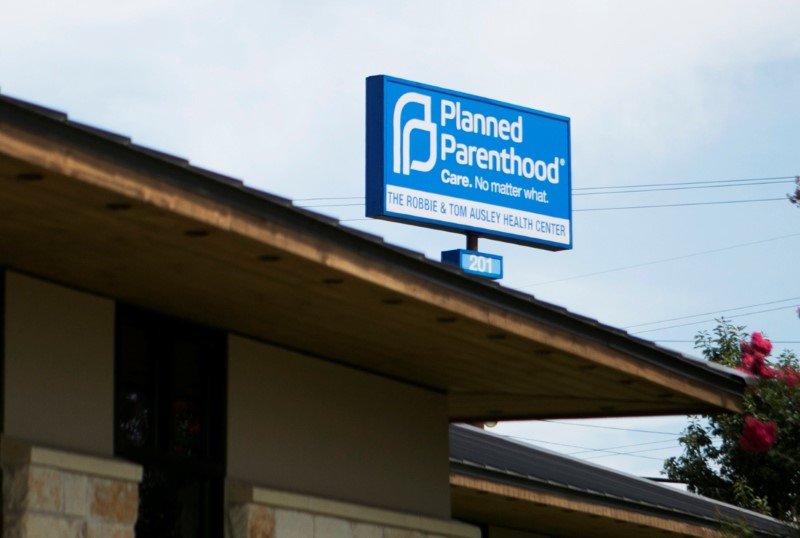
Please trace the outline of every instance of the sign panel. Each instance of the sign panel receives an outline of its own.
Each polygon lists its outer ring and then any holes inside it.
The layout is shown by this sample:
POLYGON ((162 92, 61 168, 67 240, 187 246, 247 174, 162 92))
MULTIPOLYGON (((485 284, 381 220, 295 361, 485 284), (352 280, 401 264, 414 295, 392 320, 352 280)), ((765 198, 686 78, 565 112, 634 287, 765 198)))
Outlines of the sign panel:
POLYGON ((502 256, 474 251, 461 249, 442 251, 442 262, 459 267, 465 272, 493 279, 501 279, 503 276, 503 260, 502 256))
POLYGON ((367 78, 367 216, 399 221, 458 232, 475 233, 481 236, 553 250, 572 249, 571 206, 570 124, 568 118, 461 93, 381 75, 367 78))

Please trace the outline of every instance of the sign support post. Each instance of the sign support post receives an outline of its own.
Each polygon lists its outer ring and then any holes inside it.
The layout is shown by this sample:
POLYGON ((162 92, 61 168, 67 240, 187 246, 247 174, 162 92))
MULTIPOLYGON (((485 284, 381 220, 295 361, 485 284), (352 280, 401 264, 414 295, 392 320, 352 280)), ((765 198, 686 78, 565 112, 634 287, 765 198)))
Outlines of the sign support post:
POLYGON ((478 244, 479 236, 474 233, 466 233, 466 249, 472 251, 478 251, 478 244))

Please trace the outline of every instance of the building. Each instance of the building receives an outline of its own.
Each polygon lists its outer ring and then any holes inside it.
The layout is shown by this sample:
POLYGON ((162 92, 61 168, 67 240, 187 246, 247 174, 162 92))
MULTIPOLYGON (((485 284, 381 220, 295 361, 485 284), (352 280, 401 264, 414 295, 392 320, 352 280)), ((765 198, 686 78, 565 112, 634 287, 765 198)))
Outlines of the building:
POLYGON ((531 538, 537 536, 567 536, 596 538, 685 536, 704 537, 722 536, 739 537, 745 528, 754 537, 796 536, 796 531, 775 519, 633 476, 493 435, 465 425, 452 425, 451 430, 451 478, 453 513, 458 519, 476 522, 491 536, 498 538, 531 538))
POLYGON ((135 145, 123 137, 70 121, 66 115, 9 97, 0 97, 0 300, 2 304, 2 405, 3 533, 8 537, 64 536, 152 536, 399 537, 409 536, 473 538, 494 532, 478 523, 457 520, 459 497, 452 497, 448 424, 455 422, 519 418, 653 415, 737 410, 747 381, 739 374, 688 358, 528 296, 463 274, 364 234, 178 158, 135 145))

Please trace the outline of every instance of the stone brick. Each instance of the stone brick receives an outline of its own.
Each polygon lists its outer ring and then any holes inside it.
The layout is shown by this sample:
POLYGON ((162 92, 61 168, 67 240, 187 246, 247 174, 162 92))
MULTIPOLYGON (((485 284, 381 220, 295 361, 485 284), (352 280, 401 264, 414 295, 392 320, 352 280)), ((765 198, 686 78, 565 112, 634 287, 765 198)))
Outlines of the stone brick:
POLYGON ((28 465, 21 467, 3 467, 3 483, 2 487, 3 501, 3 508, 5 514, 24 511, 27 498, 28 484, 28 465))
POLYGON ((135 483, 97 478, 90 478, 90 485, 91 497, 90 512, 91 516, 106 522, 132 525, 136 522, 138 507, 138 488, 135 483))
POLYGON ((134 538, 134 531, 132 526, 128 525, 111 524, 98 522, 89 522, 88 527, 87 538, 134 538))
POLYGON ((3 521, 2 538, 22 538, 22 529, 21 524, 19 518, 8 519, 7 514, 4 514, 3 521))
POLYGON ((384 538, 384 530, 382 526, 364 523, 353 523, 353 534, 354 538, 384 538))
POLYGON ((275 524, 273 511, 268 507, 255 504, 238 504, 230 507, 228 511, 229 531, 229 538, 273 538, 274 534, 275 524))
POLYGON ((406 529, 390 528, 386 528, 384 531, 384 538, 423 538, 423 533, 406 529))
POLYGON ((314 526, 313 517, 307 513, 283 509, 275 509, 275 538, 309 538, 313 536, 314 526))
POLYGON ((86 523, 77 519, 53 515, 30 512, 21 517, 19 527, 19 538, 86 538, 86 523))
POLYGON ((63 478, 64 512, 69 515, 80 516, 82 517, 88 515, 88 478, 82 475, 78 475, 71 473, 64 473, 63 478))
POLYGON ((264 506, 250 505, 249 512, 247 538, 274 538, 275 522, 274 515, 271 509, 264 506))
POLYGON ((63 476, 61 472, 51 469, 41 467, 31 466, 28 469, 28 486, 26 507, 29 509, 53 512, 58 513, 63 511, 63 476))
POLYGON ((350 522, 343 519, 336 518, 325 516, 314 516, 314 538, 354 538, 352 526, 350 522))
POLYGON ((249 525, 249 505, 243 504, 236 504, 228 507, 226 531, 225 538, 246 538, 249 525))

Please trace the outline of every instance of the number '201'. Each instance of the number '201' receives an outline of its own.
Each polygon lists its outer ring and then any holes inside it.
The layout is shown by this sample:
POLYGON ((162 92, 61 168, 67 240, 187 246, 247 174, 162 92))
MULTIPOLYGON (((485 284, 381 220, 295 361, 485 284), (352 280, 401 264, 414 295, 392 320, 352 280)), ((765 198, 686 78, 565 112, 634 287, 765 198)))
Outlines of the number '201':
POLYGON ((468 255, 469 265, 469 269, 473 271, 485 273, 493 273, 493 259, 481 256, 473 255, 468 255))

